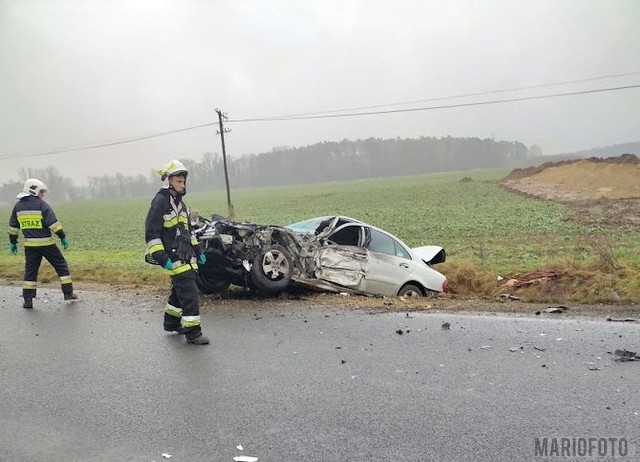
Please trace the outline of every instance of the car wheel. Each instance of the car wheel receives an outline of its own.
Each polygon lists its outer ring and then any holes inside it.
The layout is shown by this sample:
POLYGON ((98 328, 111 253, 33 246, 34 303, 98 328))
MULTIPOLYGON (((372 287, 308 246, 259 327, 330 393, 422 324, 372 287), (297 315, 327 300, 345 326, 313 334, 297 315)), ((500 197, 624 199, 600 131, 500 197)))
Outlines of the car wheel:
POLYGON ((293 260, 289 252, 283 246, 277 245, 273 245, 265 252, 260 253, 254 260, 251 272, 252 281, 258 290, 267 293, 277 293, 286 289, 290 284, 293 271, 293 260))
POLYGON ((215 275, 210 275, 201 270, 197 272, 196 279, 196 284, 199 290, 204 294, 213 294, 222 292, 226 290, 230 285, 230 281, 225 278, 215 275))
POLYGON ((422 297, 425 295, 423 291, 419 286, 412 284, 405 284, 399 291, 397 295, 400 297, 404 297, 409 298, 416 297, 414 298, 422 297))

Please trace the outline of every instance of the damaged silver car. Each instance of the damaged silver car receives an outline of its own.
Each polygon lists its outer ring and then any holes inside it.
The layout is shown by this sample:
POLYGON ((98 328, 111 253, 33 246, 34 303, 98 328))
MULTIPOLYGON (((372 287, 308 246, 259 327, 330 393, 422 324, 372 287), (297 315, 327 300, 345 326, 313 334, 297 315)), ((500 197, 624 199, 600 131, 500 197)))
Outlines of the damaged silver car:
POLYGON ((396 237, 385 231, 352 218, 341 216, 327 216, 314 218, 282 227, 233 222, 214 215, 211 220, 201 219, 195 233, 207 256, 206 264, 200 266, 197 282, 200 290, 207 294, 223 291, 233 284, 264 294, 275 294, 296 287, 327 291, 393 296, 426 296, 450 290, 446 277, 431 266, 445 261, 445 250, 438 246, 409 247, 396 237))

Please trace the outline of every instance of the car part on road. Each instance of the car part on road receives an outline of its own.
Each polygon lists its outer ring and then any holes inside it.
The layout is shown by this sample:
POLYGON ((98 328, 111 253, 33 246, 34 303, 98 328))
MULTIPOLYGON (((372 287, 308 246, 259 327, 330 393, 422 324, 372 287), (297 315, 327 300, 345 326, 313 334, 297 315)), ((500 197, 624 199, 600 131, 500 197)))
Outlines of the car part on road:
POLYGON ((631 318, 612 318, 611 316, 607 316, 606 321, 613 322, 630 322, 637 323, 638 321, 637 319, 631 318))
POLYGON ((614 360, 622 362, 635 361, 640 361, 640 356, 638 356, 636 352, 634 352, 622 349, 623 350, 619 349, 614 351, 614 356, 615 356, 614 360))
POLYGON ((550 307, 544 310, 545 313, 560 314, 565 313, 566 310, 568 310, 568 307, 564 305, 559 305, 554 307, 550 307))

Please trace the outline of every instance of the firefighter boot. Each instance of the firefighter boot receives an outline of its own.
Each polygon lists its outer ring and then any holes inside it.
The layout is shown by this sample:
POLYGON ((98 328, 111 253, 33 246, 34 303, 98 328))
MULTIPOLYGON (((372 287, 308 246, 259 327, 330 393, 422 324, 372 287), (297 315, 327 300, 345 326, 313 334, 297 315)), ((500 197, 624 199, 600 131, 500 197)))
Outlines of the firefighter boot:
POLYGON ((198 334, 192 335, 186 334, 187 342, 192 344, 199 345, 205 345, 210 343, 209 339, 200 332, 198 334))
POLYGON ((23 308, 28 309, 32 309, 33 307, 33 302, 31 297, 25 297, 24 299, 23 308))
POLYGON ((72 292, 70 293, 64 293, 64 300, 67 301, 77 300, 78 298, 78 296, 72 292))

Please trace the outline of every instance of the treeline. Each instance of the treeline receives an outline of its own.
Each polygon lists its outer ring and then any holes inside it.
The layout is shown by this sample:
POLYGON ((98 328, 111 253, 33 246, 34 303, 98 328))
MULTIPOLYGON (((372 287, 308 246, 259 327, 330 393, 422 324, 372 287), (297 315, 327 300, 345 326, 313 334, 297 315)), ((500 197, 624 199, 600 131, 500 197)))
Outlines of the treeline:
POLYGON ((490 139, 445 137, 441 138, 422 137, 417 139, 384 139, 372 138, 354 141, 324 142, 298 148, 280 148, 264 154, 246 156, 235 160, 232 166, 233 184, 240 186, 257 186, 278 185, 410 175, 467 169, 502 167, 521 164, 529 157, 529 149, 520 142, 495 141, 490 139))
MULTIPOLYGON (((235 188, 319 182, 410 175, 468 169, 521 166, 531 157, 541 153, 539 146, 528 148, 520 142, 498 141, 490 139, 445 137, 441 138, 423 137, 415 139, 387 139, 371 138, 355 141, 323 142, 299 148, 278 147, 269 152, 228 159, 228 169, 231 186, 235 188)), ((19 173, 21 178, 36 177, 45 182, 50 189, 50 198, 60 200, 93 199, 152 195, 159 187, 160 183, 156 174, 150 171, 148 175, 127 176, 120 173, 111 176, 89 177, 87 186, 76 187, 70 179, 62 177, 54 166, 43 169, 21 169, 19 173)), ((205 153, 200 161, 182 160, 189 170, 188 190, 192 192, 221 189, 225 188, 223 162, 220 154, 205 153)), ((0 196, 4 201, 21 189, 22 184, 10 183, 0 186, 0 196)))

